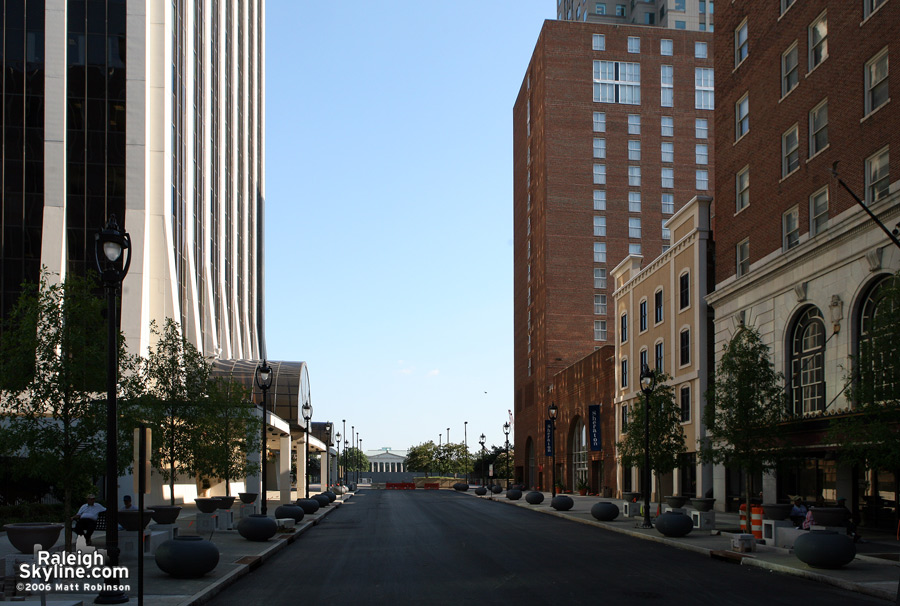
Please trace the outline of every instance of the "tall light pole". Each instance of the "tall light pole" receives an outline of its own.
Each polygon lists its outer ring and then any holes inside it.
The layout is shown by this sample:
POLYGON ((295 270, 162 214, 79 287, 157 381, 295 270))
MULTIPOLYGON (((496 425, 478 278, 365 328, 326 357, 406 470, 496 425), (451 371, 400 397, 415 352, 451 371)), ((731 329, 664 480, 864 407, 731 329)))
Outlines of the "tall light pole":
MULTIPOLYGON (((107 461, 106 474, 107 520, 106 543, 111 566, 117 566, 119 561, 118 534, 118 457, 117 412, 118 355, 118 325, 116 299, 129 268, 131 259, 131 243, 129 234, 119 229, 114 215, 110 215, 107 225, 95 235, 95 261, 107 294, 108 345, 107 372, 107 396, 106 453, 107 461)), ((95 599, 95 603, 118 604, 128 602, 128 596, 122 591, 105 590, 95 599)))
POLYGON ((357 470, 357 481, 359 482, 360 477, 359 474, 362 470, 360 469, 362 466, 362 438, 358 436, 359 446, 357 456, 358 461, 357 470))
POLYGON ((349 482, 349 478, 350 478, 347 464, 349 461, 348 451, 349 443, 345 433, 344 444, 344 472, 344 481, 346 486, 349 482))
MULTIPOLYGON (((337 473, 338 479, 337 484, 342 485, 343 484, 341 470, 341 459, 340 455, 341 447, 341 441, 342 435, 340 431, 335 435, 337 447, 337 473)), ((343 492, 341 489, 341 494, 343 492)))
POLYGON ((642 363, 640 378, 641 384, 641 389, 645 396, 644 425, 644 448, 643 475, 642 489, 644 492, 644 520, 641 528, 652 528, 650 513, 650 497, 651 483, 650 456, 649 452, 650 448, 650 397, 655 387, 656 379, 655 373, 651 371, 647 363, 642 363))
POLYGON ((438 461, 438 471, 440 475, 443 475, 443 458, 441 450, 442 448, 442 434, 439 434, 439 446, 437 451, 438 461))
MULTIPOLYGON (((347 437, 346 430, 346 419, 342 420, 344 440, 344 445, 345 457, 346 459, 346 441, 347 437)), ((344 461, 343 469, 344 475, 341 476, 342 482, 346 487, 346 461, 344 461)))
MULTIPOLYGON (((355 426, 351 425, 351 440, 352 446, 355 450, 357 446, 356 436, 355 431, 355 426)), ((353 456, 353 460, 354 462, 351 469, 348 474, 349 478, 352 478, 356 467, 356 454, 354 451, 353 456)))
POLYGON ((310 430, 311 420, 313 412, 311 403, 307 401, 301 406, 301 413, 306 425, 306 437, 305 468, 305 498, 309 499, 309 452, 310 430))
POLYGON ((505 435, 506 459, 506 489, 509 490, 509 442, 510 426, 509 422, 505 422, 503 426, 503 431, 505 435))
POLYGON ((464 437, 465 459, 466 479, 466 483, 468 486, 470 479, 469 474, 468 459, 467 436, 467 421, 464 421, 464 437))
POLYGON ((552 458, 551 472, 552 478, 552 497, 556 497, 556 456, 555 429, 556 421, 558 414, 558 407, 552 401, 548 408, 548 415, 551 422, 551 436, 552 458))
POLYGON ((262 443, 261 462, 261 486, 260 493, 261 515, 267 515, 267 423, 266 417, 267 411, 267 392, 271 385, 272 379, 272 370, 265 359, 256 368, 255 382, 262 392, 262 415, 261 438, 262 443))
POLYGON ((479 444, 481 445, 482 453, 481 465, 482 471, 482 486, 486 486, 485 475, 485 460, 486 454, 485 447, 486 439, 484 434, 480 434, 479 444))

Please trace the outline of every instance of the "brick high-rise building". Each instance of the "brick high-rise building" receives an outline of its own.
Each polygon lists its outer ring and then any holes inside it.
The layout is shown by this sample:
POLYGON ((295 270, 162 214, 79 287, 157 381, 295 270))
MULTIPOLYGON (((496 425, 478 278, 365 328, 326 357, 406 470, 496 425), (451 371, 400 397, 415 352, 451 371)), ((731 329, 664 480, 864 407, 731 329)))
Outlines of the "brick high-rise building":
MULTIPOLYGON (((880 475, 871 471, 866 479, 841 463, 839 454, 823 433, 833 415, 849 410, 845 383, 870 321, 879 308, 881 288, 900 267, 900 250, 856 202, 831 171, 835 168, 840 178, 890 230, 900 221, 900 107, 891 100, 890 89, 897 89, 889 70, 889 58, 900 53, 900 4, 883 0, 850 1, 838 0, 759 2, 746 0, 719 4, 715 42, 717 73, 715 222, 717 259, 715 292, 706 299, 715 310, 716 353, 743 324, 756 327, 770 347, 775 368, 783 373, 793 430, 804 457, 802 465, 751 481, 764 491, 765 503, 792 494, 832 501, 843 495, 856 507, 863 502, 864 485, 877 494, 880 475)), ((721 474, 716 497, 738 494, 741 481, 737 474, 721 474)))
MULTIPOLYGON (((514 294, 516 454, 517 477, 527 484, 549 486, 549 467, 543 454, 544 428, 554 375, 606 344, 612 344, 616 333, 609 271, 630 253, 652 260, 668 246, 669 236, 662 224, 695 195, 712 192, 713 88, 712 34, 637 26, 547 21, 543 26, 514 107, 514 294), (538 478, 538 466, 543 466, 544 478, 538 478)), ((570 464, 569 442, 582 449, 584 441, 572 440, 585 420, 585 410, 561 410, 557 434, 558 475, 570 489, 587 472, 570 464)))
POLYGON ((642 25, 657 25, 665 28, 698 31, 715 31, 713 18, 714 4, 712 0, 557 0, 557 20, 642 25))

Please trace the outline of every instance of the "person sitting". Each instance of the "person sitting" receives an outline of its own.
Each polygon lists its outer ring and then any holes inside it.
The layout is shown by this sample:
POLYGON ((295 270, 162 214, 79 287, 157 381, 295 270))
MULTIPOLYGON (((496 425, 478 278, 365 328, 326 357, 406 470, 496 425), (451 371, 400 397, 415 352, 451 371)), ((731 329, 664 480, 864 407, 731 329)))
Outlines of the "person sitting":
POLYGON ((808 508, 804 505, 800 496, 795 496, 793 500, 793 506, 789 517, 797 528, 804 524, 808 513, 808 508))
POLYGON ((84 536, 86 545, 92 546, 91 537, 96 527, 98 518, 100 514, 106 511, 106 508, 102 505, 95 503, 95 494, 89 494, 86 498, 86 503, 81 506, 76 514, 72 518, 75 523, 73 530, 76 534, 84 536))
POLYGON ((852 514, 846 505, 846 500, 843 496, 837 499, 837 506, 846 509, 845 520, 846 534, 853 539, 854 543, 861 542, 865 543, 866 541, 862 539, 857 529, 857 526, 852 517, 852 514))
POLYGON ((816 523, 813 516, 813 511, 811 508, 807 513, 801 527, 804 530, 810 530, 812 525, 816 523))
POLYGON ((137 511, 137 507, 133 504, 131 495, 124 495, 123 500, 123 504, 122 511, 137 511))

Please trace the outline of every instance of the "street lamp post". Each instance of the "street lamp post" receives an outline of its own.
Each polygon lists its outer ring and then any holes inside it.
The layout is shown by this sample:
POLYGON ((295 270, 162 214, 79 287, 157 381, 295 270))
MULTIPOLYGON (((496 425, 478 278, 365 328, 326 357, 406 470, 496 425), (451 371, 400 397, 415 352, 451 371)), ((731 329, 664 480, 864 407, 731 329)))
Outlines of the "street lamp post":
POLYGON ((556 498, 556 456, 555 429, 556 421, 558 414, 558 406, 554 403, 552 401, 548 408, 548 413, 551 424, 551 436, 552 458, 551 472, 552 480, 552 497, 556 498))
POLYGON ((470 479, 469 474, 468 459, 467 436, 467 421, 464 421, 464 441, 465 455, 466 483, 468 486, 470 479))
POLYGON ((305 498, 309 499, 309 451, 310 429, 310 423, 313 411, 310 402, 306 401, 301 408, 301 413, 306 425, 306 441, 305 464, 305 498))
POLYGON ((485 460, 486 455, 485 448, 485 443, 486 439, 484 434, 481 434, 479 441, 480 446, 481 444, 482 454, 481 464, 482 472, 482 486, 486 486, 485 475, 485 460))
POLYGON ((345 485, 349 484, 349 472, 347 468, 349 460, 347 449, 348 451, 349 443, 345 433, 344 444, 344 479, 345 485))
POLYGON ((357 455, 358 464, 357 467, 357 483, 360 479, 359 475, 361 470, 362 464, 362 438, 358 436, 358 441, 359 445, 357 455))
POLYGON ((640 382, 641 380, 641 390, 645 396, 644 425, 644 452, 643 471, 644 511, 644 520, 641 528, 652 528, 650 513, 650 497, 651 483, 650 456, 649 452, 650 446, 650 397, 655 387, 656 379, 655 373, 651 371, 647 363, 643 363, 641 367, 640 382))
POLYGON ((272 377, 272 370, 265 359, 257 366, 255 381, 262 393, 262 421, 261 430, 262 448, 260 466, 261 464, 261 486, 260 493, 261 515, 267 515, 267 423, 266 417, 267 411, 267 391, 271 387, 272 377))
MULTIPOLYGON (((107 503, 107 519, 106 544, 111 566, 117 566, 119 561, 118 534, 118 472, 117 457, 118 447, 117 422, 118 328, 116 298, 130 265, 131 257, 131 243, 129 234, 120 230, 114 214, 110 216, 106 226, 95 235, 95 261, 107 294, 108 345, 107 374, 107 425, 106 429, 107 447, 106 491, 107 503)), ((95 603, 118 604, 128 602, 128 595, 121 591, 104 590, 96 599, 95 603)))
MULTIPOLYGON (((342 430, 344 437, 344 443, 345 459, 346 457, 346 445, 347 441, 346 426, 346 422, 345 418, 342 422, 343 429, 342 430)), ((346 486, 346 461, 344 461, 343 470, 343 474, 341 478, 343 485, 346 486)))
POLYGON ((340 455, 341 447, 341 442, 342 434, 339 432, 335 435, 337 447, 337 484, 342 485, 343 483, 341 469, 341 459, 340 455))
POLYGON ((509 442, 510 426, 509 422, 505 422, 503 426, 503 431, 505 435, 506 459, 506 489, 509 490, 509 442))

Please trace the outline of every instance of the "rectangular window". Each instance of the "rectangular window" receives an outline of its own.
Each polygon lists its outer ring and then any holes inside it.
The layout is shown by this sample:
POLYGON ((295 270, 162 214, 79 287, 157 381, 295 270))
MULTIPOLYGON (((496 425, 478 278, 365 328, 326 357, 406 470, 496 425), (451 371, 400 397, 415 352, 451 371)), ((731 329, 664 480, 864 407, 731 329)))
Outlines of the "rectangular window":
POLYGON ((635 134, 639 135, 641 132, 641 116, 634 114, 628 114, 628 134, 630 135, 635 134))
POLYGON ((594 263, 606 263, 606 242, 593 242, 594 258, 594 263))
POLYGON ((691 418, 691 399, 690 395, 691 391, 689 385, 681 386, 680 393, 681 423, 685 423, 690 422, 691 418))
POLYGON ((809 67, 808 71, 811 71, 828 57, 827 39, 827 16, 824 11, 809 27, 808 31, 809 45, 809 67))
POLYGON ((686 21, 680 20, 675 20, 675 29, 678 30, 686 30, 686 21))
POLYGON ((811 237, 822 232, 826 229, 828 221, 828 186, 810 196, 810 235, 811 237))
POLYGON ((627 360, 621 360, 620 384, 622 388, 628 388, 628 365, 627 360))
POLYGON ((664 188, 674 188, 674 168, 661 168, 661 186, 664 188))
POLYGON ((628 37, 627 46, 628 52, 636 54, 640 53, 640 37, 628 37))
POLYGON ((593 207, 595 211, 606 211, 606 192, 603 190, 593 190, 593 207))
POLYGON ((674 142, 661 142, 661 158, 662 162, 670 163, 674 162, 674 142))
POLYGON ((629 192, 628 197, 628 211, 635 213, 641 213, 641 192, 629 192))
POLYGON ((593 132, 606 132, 606 117, 605 112, 593 112, 593 132))
POLYGON ((674 194, 663 193, 661 202, 662 212, 666 214, 674 214, 674 194))
POLYGON ((696 170, 695 173, 696 189, 702 191, 708 190, 709 173, 708 170, 696 170))
POLYGON ((736 174, 736 212, 738 212, 749 205, 749 167, 746 167, 736 174))
POLYGON ((647 25, 654 25, 655 23, 655 13, 645 13, 644 16, 644 24, 647 25))
POLYGON ((606 4, 604 3, 596 3, 595 6, 595 14, 601 15, 605 15, 606 13, 606 4))
POLYGON ((706 12, 706 4, 705 0, 699 0, 699 3, 698 14, 705 14, 706 12))
POLYGON ((661 136, 668 137, 674 136, 674 117, 662 116, 661 119, 661 136))
POLYGON ((664 344, 661 342, 655 344, 655 370, 660 373, 665 372, 664 367, 664 344))
POLYGON ((628 326, 627 313, 623 313, 620 318, 620 343, 626 343, 628 339, 628 326))
POLYGON ((783 214, 783 246, 784 250, 788 250, 796 246, 799 242, 799 215, 798 208, 795 207, 783 214))
POLYGON ((888 62, 888 50, 886 46, 882 51, 865 64, 865 83, 866 91, 865 108, 867 114, 876 110, 889 100, 888 84, 889 67, 888 62))
POLYGON ((593 184, 606 184, 606 166, 603 164, 593 164, 593 184))
POLYGON ((641 144, 640 140, 628 140, 628 161, 641 161, 641 144))
POLYGON ((604 268, 594 268, 593 272, 594 276, 594 289, 607 289, 607 270, 604 268))
POLYGON ((594 341, 607 341, 607 324, 605 320, 594 320, 594 341))
POLYGON ((592 50, 597 51, 605 51, 605 35, 601 34, 592 34, 592 50))
POLYGON ((696 164, 701 165, 708 165, 708 144, 695 144, 695 158, 696 164))
POLYGON ((683 310, 690 306, 690 275, 688 271, 680 276, 679 281, 679 309, 683 310))
POLYGON ((628 174, 629 186, 640 187, 641 183, 641 166, 628 166, 628 174))
POLYGON ((782 14, 786 11, 794 4, 795 0, 781 0, 781 12, 782 14))
POLYGON ((672 107, 674 103, 674 91, 673 87, 674 73, 673 66, 667 65, 661 65, 661 106, 666 107, 672 107))
POLYGON ((601 61, 596 59, 593 63, 593 101, 598 102, 640 105, 640 64, 631 62, 601 61))
POLYGON ((785 96, 799 84, 799 72, 798 49, 797 41, 790 48, 782 54, 781 62, 782 72, 782 96, 785 96))
POLYGON ((887 0, 864 0, 864 17, 868 17, 870 15, 880 7, 887 0))
POLYGON ((654 305, 655 311, 654 322, 658 324, 663 321, 663 290, 655 291, 654 300, 654 305))
POLYGON ((708 119, 698 118, 695 121, 695 138, 700 139, 708 139, 708 119))
POLYGON ((827 99, 813 109, 809 114, 809 128, 810 138, 809 149, 810 158, 823 150, 828 144, 828 104, 827 99))
POLYGON ((642 369, 648 364, 648 353, 646 349, 642 349, 639 353, 639 368, 642 369))
POLYGON ((593 157, 596 159, 606 159, 606 142, 604 138, 593 138, 593 157))
POLYGON ((691 360, 690 343, 690 329, 686 329, 680 332, 680 365, 683 366, 690 364, 691 360))
POLYGON ((889 149, 885 148, 866 160, 866 202, 871 203, 876 201, 887 195, 889 191, 889 149))
POLYGON ((714 110, 714 73, 712 68, 703 68, 697 67, 695 70, 695 109, 714 110))
POLYGON ((630 255, 638 255, 638 256, 642 254, 641 248, 641 244, 637 243, 630 243, 628 249, 630 255))
POLYGON ((706 42, 695 42, 695 58, 702 59, 708 58, 708 50, 706 42))
POLYGON ((745 94, 741 99, 736 102, 735 107, 735 140, 739 139, 747 133, 749 129, 749 101, 748 94, 745 94))
POLYGON ((667 241, 671 239, 671 234, 670 229, 666 227, 666 221, 668 220, 664 219, 660 221, 662 226, 661 229, 661 236, 664 241, 667 241))
POLYGON ((593 232, 594 236, 599 237, 606 237, 606 217, 602 216, 593 216, 593 232))
POLYGON ((749 270, 749 239, 745 239, 736 246, 736 275, 739 277, 745 275, 749 270))
POLYGON ((799 168, 799 148, 798 129, 796 125, 783 134, 782 140, 782 177, 786 176, 799 168))
POLYGON ((685 11, 686 9, 686 0, 675 0, 675 5, 674 10, 679 11, 685 11))
POLYGON ((599 315, 607 315, 607 294, 594 294, 594 314, 599 315))
POLYGON ((626 5, 622 4, 616 4, 616 16, 619 17, 625 17, 626 15, 626 5))
POLYGON ((748 55, 748 23, 746 19, 736 28, 734 36, 735 58, 735 66, 738 66, 748 55))
POLYGON ((627 432, 628 422, 628 407, 626 403, 621 406, 621 432, 623 433, 627 432))
POLYGON ((673 41, 670 39, 660 39, 660 51, 661 55, 666 56, 673 56, 673 41))
POLYGON ((630 238, 641 239, 641 222, 640 218, 634 217, 629 217, 628 222, 629 228, 629 232, 628 237, 630 238))
POLYGON ((647 330, 647 300, 642 300, 639 305, 639 330, 642 332, 647 330))

